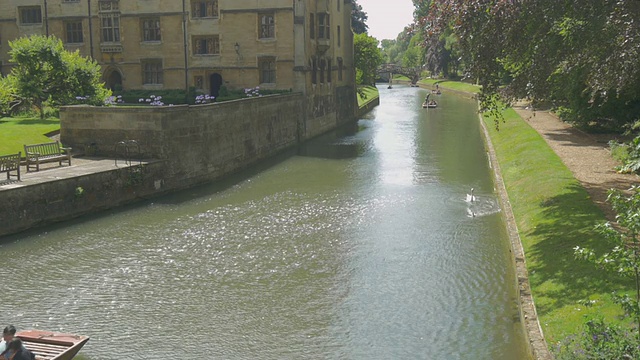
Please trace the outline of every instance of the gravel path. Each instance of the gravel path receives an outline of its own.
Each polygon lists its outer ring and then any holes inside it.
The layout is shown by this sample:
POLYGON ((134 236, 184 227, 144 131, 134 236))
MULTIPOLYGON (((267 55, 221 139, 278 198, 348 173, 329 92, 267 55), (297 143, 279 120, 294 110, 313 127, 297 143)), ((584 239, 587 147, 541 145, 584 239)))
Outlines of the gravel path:
POLYGON ((610 221, 615 221, 615 214, 606 200, 608 190, 613 188, 625 191, 638 182, 639 178, 636 174, 619 174, 614 169, 619 163, 611 157, 608 144, 612 136, 599 134, 595 135, 585 133, 559 120, 557 116, 547 111, 533 110, 523 105, 514 106, 514 110, 540 134, 573 174, 576 179, 583 185, 594 201, 603 211, 610 221))

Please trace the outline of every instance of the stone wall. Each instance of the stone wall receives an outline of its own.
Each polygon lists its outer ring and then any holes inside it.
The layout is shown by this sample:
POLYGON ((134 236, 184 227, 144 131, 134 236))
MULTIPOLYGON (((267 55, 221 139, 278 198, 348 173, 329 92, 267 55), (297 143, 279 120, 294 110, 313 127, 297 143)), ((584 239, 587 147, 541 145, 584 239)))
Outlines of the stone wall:
POLYGON ((126 164, 125 159, 132 159, 131 166, 111 166, 97 170, 69 173, 53 180, 22 183, 0 190, 0 202, 7 205, 0 208, 0 237, 31 228, 62 221, 220 179, 292 148, 314 137, 343 125, 355 122, 352 87, 336 88, 336 100, 324 97, 314 104, 314 114, 307 111, 312 100, 299 93, 258 97, 226 102, 192 106, 140 107, 101 107, 79 106, 63 107, 60 112, 61 124, 60 140, 66 146, 72 147, 74 154, 94 155, 97 161, 112 161, 103 157, 120 159, 120 164, 126 164))
POLYGON ((61 142, 77 151, 90 153, 97 156, 125 158, 126 142, 135 140, 139 146, 129 146, 129 156, 134 159, 160 159, 166 161, 165 180, 169 188, 176 189, 214 180, 238 171, 259 161, 275 155, 302 142, 355 120, 353 103, 345 100, 332 100, 336 98, 350 99, 351 87, 336 88, 336 96, 313 97, 313 114, 305 111, 310 101, 302 94, 273 95, 226 102, 192 106, 186 105, 163 107, 100 107, 78 106, 65 107, 61 109, 61 142))
POLYGON ((278 153, 299 143, 301 137, 308 134, 299 132, 300 122, 303 117, 302 94, 286 95, 277 95, 219 103, 191 106, 186 105, 167 107, 118 107, 100 108, 76 106, 63 108, 61 112, 61 143, 76 149, 89 149, 99 156, 124 158, 127 145, 120 143, 135 140, 140 147, 128 146, 130 157, 134 159, 166 159, 166 181, 169 188, 182 188, 220 178, 278 153))
POLYGON ((70 177, 62 177, 58 180, 35 183, 27 186, 15 186, 3 189, 0 193, 0 199, 4 205, 0 209, 0 237, 40 226, 71 219, 83 215, 131 203, 166 192, 163 181, 165 164, 161 161, 130 167, 114 167, 105 171, 99 171, 80 176, 70 177))

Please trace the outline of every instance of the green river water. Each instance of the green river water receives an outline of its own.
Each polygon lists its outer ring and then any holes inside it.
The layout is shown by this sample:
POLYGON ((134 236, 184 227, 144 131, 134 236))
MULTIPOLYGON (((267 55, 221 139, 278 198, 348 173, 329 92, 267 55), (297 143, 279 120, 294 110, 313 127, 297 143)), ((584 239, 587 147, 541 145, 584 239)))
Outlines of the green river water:
POLYGON ((85 359, 416 359, 518 360, 527 358, 525 341, 518 317, 517 298, 505 224, 496 198, 474 101, 445 93, 437 97, 439 109, 421 109, 426 90, 408 87, 380 85, 381 105, 358 122, 358 131, 341 131, 326 135, 289 154, 220 183, 194 189, 74 221, 10 237, 0 245, 3 262, 3 300, 0 323, 92 336, 81 353, 85 359), (476 201, 466 201, 473 187, 476 201))

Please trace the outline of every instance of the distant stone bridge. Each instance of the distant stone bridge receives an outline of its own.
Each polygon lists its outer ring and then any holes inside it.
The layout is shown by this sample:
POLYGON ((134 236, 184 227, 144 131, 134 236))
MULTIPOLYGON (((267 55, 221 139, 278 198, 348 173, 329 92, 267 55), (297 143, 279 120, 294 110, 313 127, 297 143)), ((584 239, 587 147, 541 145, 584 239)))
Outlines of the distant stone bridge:
POLYGON ((380 79, 387 81, 395 74, 403 75, 411 79, 411 82, 415 84, 419 80, 422 69, 418 67, 413 68, 405 67, 395 64, 383 64, 378 68, 377 73, 380 79))

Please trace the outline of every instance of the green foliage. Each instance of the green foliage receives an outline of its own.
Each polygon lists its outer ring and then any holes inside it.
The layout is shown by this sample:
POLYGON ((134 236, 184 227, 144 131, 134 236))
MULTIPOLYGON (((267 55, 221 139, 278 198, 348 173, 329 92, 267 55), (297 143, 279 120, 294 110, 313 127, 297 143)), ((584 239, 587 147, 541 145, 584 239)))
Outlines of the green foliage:
POLYGON ((357 76, 357 84, 371 85, 375 83, 377 69, 383 63, 383 56, 378 46, 378 42, 375 38, 371 37, 366 34, 356 34, 354 37, 354 56, 356 70, 361 72, 358 82, 358 73, 357 76))
POLYGON ((640 19, 640 7, 636 1, 605 1, 575 0, 569 7, 566 2, 554 0, 517 1, 415 0, 417 14, 427 48, 427 63, 431 71, 437 70, 440 63, 443 70, 449 61, 460 60, 466 76, 476 79, 486 94, 497 93, 507 102, 517 99, 551 102, 562 109, 563 118, 585 129, 595 131, 617 131, 637 120, 640 107, 640 24, 632 19, 640 19))
POLYGON ((402 57, 402 67, 414 68, 422 66, 424 57, 423 50, 418 43, 420 36, 416 34, 411 39, 407 48, 402 57))
POLYGON ((138 89, 136 90, 126 90, 114 92, 114 95, 118 95, 122 96, 122 99, 125 104, 139 104, 139 99, 148 99, 153 95, 162 97, 162 102, 168 105, 171 104, 177 105, 178 104, 185 104, 188 99, 192 105, 195 101, 196 92, 194 88, 190 88, 189 97, 184 89, 147 90, 138 89))
POLYGON ((558 344, 552 349, 557 360, 618 359, 640 359, 640 344, 635 336, 619 326, 608 324, 601 318, 589 320, 585 322, 583 332, 578 336, 569 337, 558 344))
POLYGON ((622 173, 638 173, 640 170, 640 135, 637 136, 628 143, 620 143, 616 141, 610 141, 609 144, 613 157, 622 163, 622 165, 616 167, 616 170, 622 173))
POLYGON ((15 89, 9 78, 0 76, 0 114, 9 114, 13 102, 17 100, 15 89))
POLYGON ((19 97, 25 100, 40 110, 41 118, 44 118, 44 109, 46 105, 56 107, 63 105, 82 103, 88 103, 94 105, 101 105, 111 94, 109 90, 105 89, 100 80, 100 67, 96 62, 80 55, 78 51, 74 52, 65 51, 62 41, 52 36, 33 35, 29 37, 23 37, 9 42, 11 49, 9 53, 11 62, 16 63, 9 76, 15 84, 15 89, 19 97))
POLYGON ((637 237, 640 233, 640 187, 635 186, 630 189, 631 195, 627 197, 620 190, 610 190, 608 199, 616 213, 617 228, 608 222, 595 227, 597 231, 612 248, 606 253, 598 255, 592 248, 576 246, 574 250, 576 257, 587 261, 616 276, 635 280, 636 288, 635 298, 631 298, 626 294, 614 294, 614 301, 622 307, 626 314, 636 321, 640 330, 640 241, 637 237))
POLYGON ((363 11, 362 6, 357 3, 357 0, 351 0, 352 5, 351 22, 351 26, 354 34, 366 34, 368 30, 368 26, 365 22, 369 19, 367 13, 363 11))

